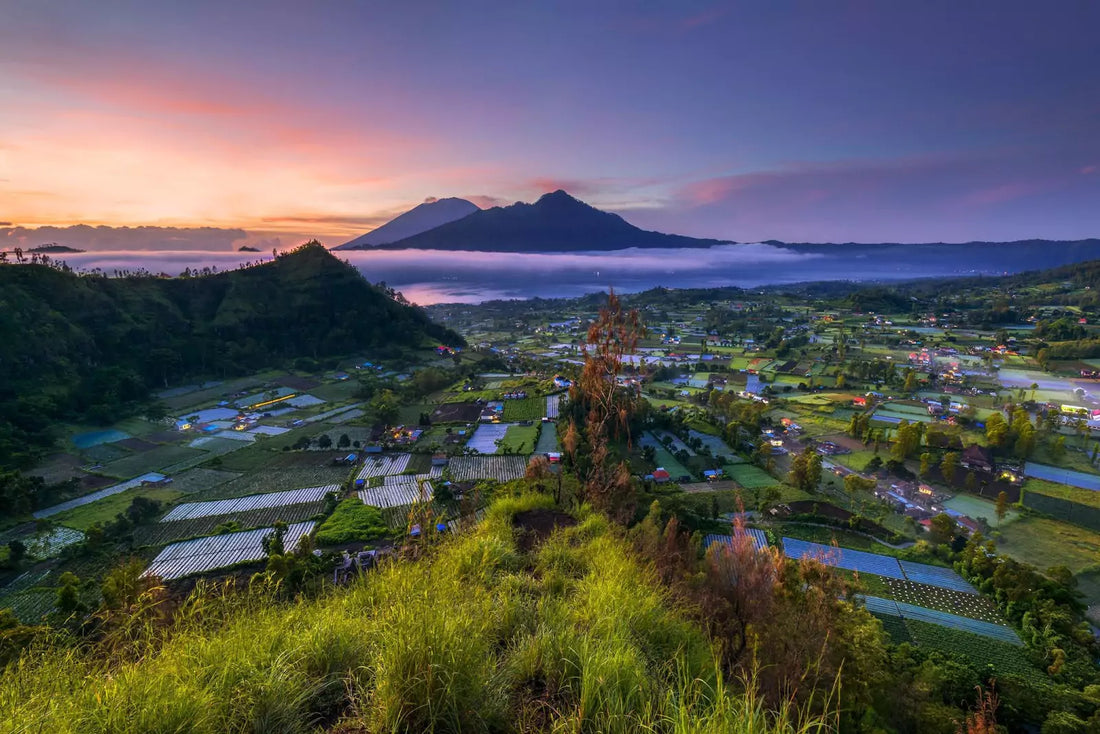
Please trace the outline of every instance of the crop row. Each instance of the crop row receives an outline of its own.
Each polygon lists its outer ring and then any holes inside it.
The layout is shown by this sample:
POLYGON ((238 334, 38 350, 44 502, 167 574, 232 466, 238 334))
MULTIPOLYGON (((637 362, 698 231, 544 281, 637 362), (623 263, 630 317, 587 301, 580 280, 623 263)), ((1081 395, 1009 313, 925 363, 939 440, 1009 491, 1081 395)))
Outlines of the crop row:
POLYGON ((495 455, 493 456, 479 456, 457 457, 451 459, 449 465, 450 474, 455 481, 472 481, 482 479, 494 479, 501 482, 506 482, 521 478, 525 475, 528 460, 525 456, 511 455, 495 455))
MULTIPOLYGON (((178 578, 264 558, 263 539, 272 531, 270 527, 255 530, 197 539, 169 545, 156 557, 145 571, 145 575, 156 576, 166 580, 178 578)), ((295 548, 302 537, 312 531, 315 522, 304 522, 288 526, 283 541, 284 547, 288 552, 295 548)))
POLYGON ((259 494, 225 500, 185 503, 177 506, 162 518, 160 522, 165 522, 213 516, 229 515, 252 510, 298 504, 322 500, 327 494, 340 492, 340 486, 335 484, 312 487, 285 491, 259 494))
POLYGON ((135 547, 158 546, 212 534, 218 526, 232 521, 238 523, 241 529, 247 529, 272 526, 276 522, 296 523, 313 517, 323 511, 325 504, 324 500, 310 502, 276 507, 256 509, 228 515, 210 516, 198 518, 156 523, 135 528, 133 538, 135 547))

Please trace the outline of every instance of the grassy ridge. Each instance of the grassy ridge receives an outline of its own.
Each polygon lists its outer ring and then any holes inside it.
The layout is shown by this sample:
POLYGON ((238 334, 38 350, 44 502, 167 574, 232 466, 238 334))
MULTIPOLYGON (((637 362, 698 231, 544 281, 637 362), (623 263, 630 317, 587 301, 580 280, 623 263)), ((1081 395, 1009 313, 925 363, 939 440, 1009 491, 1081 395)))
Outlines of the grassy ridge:
POLYGON ((95 732, 261 731, 304 732, 343 723, 348 731, 442 731, 761 732, 820 731, 790 724, 790 712, 767 713, 751 694, 736 694, 716 671, 715 650, 703 631, 675 610, 654 579, 602 516, 588 515, 575 527, 560 532, 528 556, 516 550, 510 520, 516 511, 549 504, 544 497, 527 497, 498 501, 476 532, 448 541, 426 561, 392 563, 345 589, 334 590, 317 600, 276 605, 256 591, 224 614, 197 614, 206 602, 194 603, 167 643, 139 658, 115 664, 71 649, 48 651, 22 663, 0 680, 0 726, 10 731, 95 732))

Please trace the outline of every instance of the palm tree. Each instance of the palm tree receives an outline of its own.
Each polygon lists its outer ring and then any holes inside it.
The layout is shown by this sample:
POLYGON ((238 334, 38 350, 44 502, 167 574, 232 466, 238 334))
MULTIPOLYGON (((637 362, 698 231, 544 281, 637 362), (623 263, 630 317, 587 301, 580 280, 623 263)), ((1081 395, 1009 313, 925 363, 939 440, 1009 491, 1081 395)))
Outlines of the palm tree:
POLYGON ((1031 401, 1033 402, 1035 401, 1036 391, 1038 387, 1037 383, 1033 382, 1030 386, 1031 392, 1031 401))

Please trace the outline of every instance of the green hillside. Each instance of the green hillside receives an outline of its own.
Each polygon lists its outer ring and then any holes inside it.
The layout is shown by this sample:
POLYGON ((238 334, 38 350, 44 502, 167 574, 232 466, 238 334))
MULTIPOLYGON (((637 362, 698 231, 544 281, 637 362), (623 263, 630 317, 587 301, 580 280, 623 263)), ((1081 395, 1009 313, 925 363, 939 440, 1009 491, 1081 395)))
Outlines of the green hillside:
POLYGON ((553 507, 549 497, 533 495, 499 501, 476 531, 450 540, 418 561, 398 561, 313 601, 277 602, 269 590, 220 598, 200 593, 178 611, 174 629, 157 629, 160 612, 151 593, 122 625, 91 653, 64 646, 32 658, 0 678, 0 720, 5 731, 25 730, 90 733, 95 732, 425 732, 552 731, 593 732, 778 732, 819 731, 812 716, 799 727, 791 723, 791 711, 767 712, 751 690, 725 683, 718 667, 719 652, 702 628, 681 612, 622 536, 603 516, 589 513, 526 552, 514 541, 513 519, 517 512, 553 507))
POLYGON ((398 301, 314 242, 263 265, 196 277, 171 278, 140 274, 114 278, 78 274, 40 265, 0 265, 0 447, 0 467, 28 465, 51 439, 51 425, 60 421, 105 422, 134 411, 147 401, 150 390, 199 377, 225 377, 259 369, 371 350, 383 353, 438 343, 463 343, 460 336, 432 322, 421 310, 398 301))

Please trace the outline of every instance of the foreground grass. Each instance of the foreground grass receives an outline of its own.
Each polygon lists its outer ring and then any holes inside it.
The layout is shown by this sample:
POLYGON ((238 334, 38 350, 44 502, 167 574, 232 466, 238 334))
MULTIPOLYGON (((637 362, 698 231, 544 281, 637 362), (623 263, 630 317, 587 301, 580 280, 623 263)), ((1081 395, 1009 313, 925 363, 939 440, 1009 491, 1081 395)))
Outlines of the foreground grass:
POLYGON ((498 501, 476 532, 448 541, 426 561, 393 563, 346 589, 334 590, 317 600, 279 605, 257 593, 238 601, 228 614, 200 614, 212 600, 192 601, 172 637, 145 654, 111 662, 100 655, 68 649, 48 650, 24 660, 0 679, 0 728, 23 732, 303 732, 319 730, 389 732, 508 731, 726 733, 824 731, 823 725, 793 725, 791 711, 767 712, 752 693, 739 693, 720 678, 713 646, 701 629, 679 613, 619 536, 600 515, 586 516, 577 526, 559 532, 529 556, 517 551, 510 521, 516 511, 547 504, 545 497, 528 497, 498 501))

